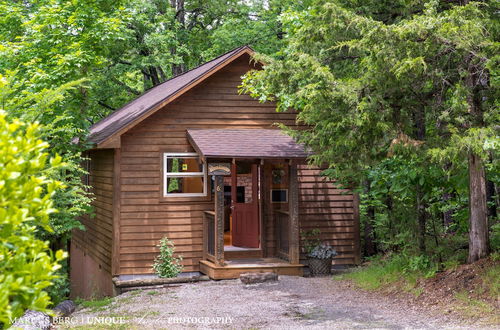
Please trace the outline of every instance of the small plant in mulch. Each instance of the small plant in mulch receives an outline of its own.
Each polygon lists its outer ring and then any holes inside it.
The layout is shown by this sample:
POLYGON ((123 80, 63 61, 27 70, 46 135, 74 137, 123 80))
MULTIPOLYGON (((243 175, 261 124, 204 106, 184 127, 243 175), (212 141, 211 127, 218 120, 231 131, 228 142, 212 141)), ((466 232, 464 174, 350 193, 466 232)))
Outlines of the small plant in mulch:
POLYGON ((158 246, 160 250, 160 254, 156 258, 153 265, 153 269, 158 276, 162 278, 170 278, 175 277, 181 272, 183 267, 181 263, 182 261, 182 256, 176 257, 174 256, 175 248, 173 242, 166 237, 165 237, 160 240, 160 244, 158 246))

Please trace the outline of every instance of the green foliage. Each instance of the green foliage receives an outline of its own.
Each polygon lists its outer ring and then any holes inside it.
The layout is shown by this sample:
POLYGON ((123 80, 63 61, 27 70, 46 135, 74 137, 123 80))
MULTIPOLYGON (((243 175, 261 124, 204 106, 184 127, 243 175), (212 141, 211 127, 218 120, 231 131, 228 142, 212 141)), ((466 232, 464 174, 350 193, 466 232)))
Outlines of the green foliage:
POLYGON ((310 254, 315 248, 321 244, 321 240, 320 237, 321 231, 317 228, 315 229, 304 231, 303 229, 300 233, 302 244, 304 251, 306 254, 310 254))
POLYGON ((61 249, 54 254, 49 251, 47 242, 37 239, 37 226, 51 232, 49 215, 56 212, 52 199, 62 184, 48 177, 47 172, 62 166, 60 157, 50 158, 46 151, 48 144, 40 140, 41 132, 37 124, 25 124, 17 120, 7 121, 5 112, 0 112, 0 293, 0 324, 8 326, 13 318, 21 316, 27 308, 43 311, 50 304, 50 299, 45 290, 56 277, 55 273, 60 267, 59 263, 67 256, 61 249))
POLYGON ((61 267, 54 273, 55 277, 51 281, 51 286, 50 286, 44 290, 49 295, 51 303, 50 304, 51 307, 57 306, 59 303, 67 299, 70 295, 69 267, 68 263, 69 259, 65 259, 59 262, 61 267))
MULTIPOLYGON (((36 235, 43 240, 48 240, 55 249, 66 248, 66 242, 69 238, 74 228, 84 229, 77 217, 90 211, 91 194, 80 178, 87 172, 80 165, 82 158, 80 152, 76 146, 69 142, 81 132, 71 121, 68 113, 55 115, 53 109, 58 108, 69 92, 74 89, 78 82, 65 84, 51 91, 45 90, 39 93, 23 91, 15 81, 16 73, 9 72, 10 76, 4 77, 0 75, 0 98, 9 118, 20 118, 26 122, 40 121, 46 124, 39 129, 41 138, 49 143, 48 151, 52 156, 60 155, 65 161, 56 167, 48 167, 45 171, 45 175, 56 181, 65 182, 64 186, 57 190, 52 198, 54 205, 58 212, 52 213, 49 218, 50 230, 40 227, 36 235)), ((53 298, 64 296, 64 291, 54 293, 53 298)), ((60 281, 68 276, 61 273, 60 281)))
MULTIPOLYGON (((293 108, 300 110, 299 119, 313 126, 313 130, 296 134, 300 140, 314 147, 318 154, 315 159, 319 162, 328 161, 336 174, 353 175, 386 157, 392 142, 403 132, 406 137, 416 138, 416 126, 420 112, 424 117, 420 119, 427 125, 426 151, 436 159, 449 160, 452 155, 444 153, 434 157, 434 152, 451 149, 460 150, 475 146, 482 151, 485 144, 493 147, 498 139, 491 126, 482 129, 475 127, 462 129, 464 122, 468 107, 465 98, 467 93, 462 80, 465 71, 459 76, 460 62, 471 52, 484 56, 484 67, 494 63, 495 48, 492 35, 485 34, 490 18, 475 4, 439 11, 434 2, 428 2, 425 10, 388 24, 355 13, 355 6, 341 4, 337 1, 321 2, 306 15, 300 16, 299 23, 290 17, 287 27, 290 31, 289 43, 282 59, 270 62, 264 71, 251 73, 243 86, 244 90, 264 99, 276 99, 281 112, 293 108), (468 141, 462 139, 469 135, 468 141)), ((491 124, 499 121, 489 100, 485 105, 484 112, 490 114, 491 124)), ((418 155, 421 148, 412 148, 411 142, 400 145, 418 155)), ((484 91, 492 101, 497 89, 493 87, 484 91)))
POLYGON ((374 290, 384 287, 396 282, 402 282, 407 290, 411 291, 414 287, 418 278, 423 277, 433 277, 437 269, 437 265, 431 261, 427 256, 411 256, 404 253, 387 256, 384 258, 374 258, 367 267, 362 267, 353 272, 342 275, 341 278, 353 280, 357 285, 365 289, 374 290))
POLYGON ((491 226, 490 243, 491 247, 493 251, 500 251, 500 222, 497 222, 491 226))
POLYGON ((153 269, 159 277, 166 278, 176 277, 182 270, 182 256, 176 257, 174 255, 175 250, 173 242, 166 237, 165 237, 160 240, 159 247, 160 253, 155 260, 153 265, 153 269))
MULTIPOLYGON (((498 187, 498 162, 500 117, 498 110, 498 2, 469 2, 465 5, 441 1, 316 1, 307 11, 288 11, 280 17, 287 37, 285 46, 277 59, 259 55, 267 64, 263 70, 247 74, 241 89, 262 101, 276 100, 279 111, 298 110, 298 121, 309 126, 309 130, 293 131, 284 127, 293 136, 314 150, 313 163, 330 165, 324 174, 346 185, 362 187, 362 225, 370 230, 380 252, 425 250, 438 261, 455 254, 460 248, 454 245, 455 236, 466 237, 468 229, 468 210, 467 154, 479 155, 485 163, 487 178, 498 187), (446 214, 450 220, 442 221, 446 214)), ((491 224, 498 223, 498 218, 490 217, 491 224)), ((498 195, 492 204, 498 206, 498 195)))

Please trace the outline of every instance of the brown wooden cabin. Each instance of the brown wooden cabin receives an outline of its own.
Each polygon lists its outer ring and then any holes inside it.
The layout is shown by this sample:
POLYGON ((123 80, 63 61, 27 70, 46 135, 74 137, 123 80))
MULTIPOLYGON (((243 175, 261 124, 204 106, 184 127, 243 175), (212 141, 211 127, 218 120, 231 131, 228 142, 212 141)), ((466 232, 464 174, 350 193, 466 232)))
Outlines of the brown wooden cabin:
POLYGON ((73 296, 114 295, 112 278, 129 279, 153 274, 152 264, 159 251, 157 245, 164 235, 175 242, 176 252, 183 257, 184 272, 201 272, 215 279, 235 278, 242 272, 268 270, 281 274, 302 275, 305 260, 300 247, 299 231, 319 228, 323 239, 335 247, 340 255, 333 260, 335 264, 358 264, 360 256, 358 208, 357 197, 320 176, 320 168, 307 166, 305 149, 273 125, 278 122, 299 129, 293 112, 277 114, 274 103, 262 103, 238 92, 242 75, 251 69, 260 69, 261 65, 251 60, 253 51, 248 47, 241 47, 161 84, 153 88, 93 126, 87 139, 95 144, 89 152, 89 184, 93 187, 95 216, 82 218, 86 231, 75 230, 71 244, 71 281, 73 296))

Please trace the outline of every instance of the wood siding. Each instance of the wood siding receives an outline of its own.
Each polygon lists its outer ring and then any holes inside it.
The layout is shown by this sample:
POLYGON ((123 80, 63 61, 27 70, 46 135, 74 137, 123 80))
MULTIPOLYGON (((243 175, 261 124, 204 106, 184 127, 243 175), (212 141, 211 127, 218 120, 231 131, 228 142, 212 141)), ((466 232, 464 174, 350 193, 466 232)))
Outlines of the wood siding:
MULTIPOLYGON (((334 260, 334 264, 357 264, 359 254, 357 241, 359 241, 359 230, 357 226, 358 221, 354 196, 349 190, 338 188, 335 183, 320 176, 321 170, 318 168, 305 165, 298 165, 299 173, 298 177, 299 185, 299 212, 300 230, 311 230, 317 228, 321 230, 321 239, 334 247, 339 254, 334 260)), ((305 260, 305 255, 301 254, 301 260, 305 260)))
POLYGON ((92 203, 95 216, 85 216, 81 217, 81 221, 87 230, 74 230, 72 237, 73 243, 87 255, 88 255, 103 269, 111 275, 113 224, 113 157, 114 153, 113 150, 95 150, 90 152, 90 166, 89 183, 95 198, 92 203))

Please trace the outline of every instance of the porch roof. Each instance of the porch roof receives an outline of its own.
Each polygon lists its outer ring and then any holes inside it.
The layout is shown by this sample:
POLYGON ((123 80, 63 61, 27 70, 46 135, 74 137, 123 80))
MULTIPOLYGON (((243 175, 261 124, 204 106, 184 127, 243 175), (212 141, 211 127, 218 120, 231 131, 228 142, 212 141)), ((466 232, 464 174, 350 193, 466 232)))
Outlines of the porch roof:
POLYGON ((279 129, 188 129, 187 131, 189 140, 197 152, 204 158, 305 158, 311 154, 306 151, 304 145, 297 142, 279 129))

